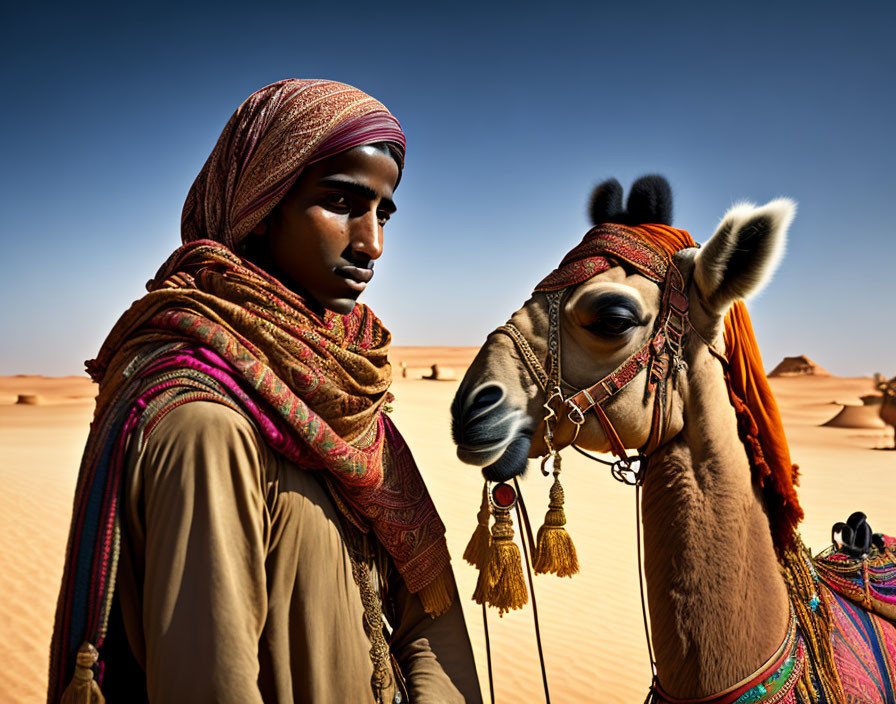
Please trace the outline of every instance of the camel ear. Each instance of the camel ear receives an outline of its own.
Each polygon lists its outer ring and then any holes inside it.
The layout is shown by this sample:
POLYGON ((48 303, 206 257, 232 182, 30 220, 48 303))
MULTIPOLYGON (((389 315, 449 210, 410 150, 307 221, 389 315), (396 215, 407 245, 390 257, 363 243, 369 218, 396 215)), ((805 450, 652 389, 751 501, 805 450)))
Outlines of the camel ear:
POLYGON ((791 199, 781 198, 759 207, 749 203, 741 203, 734 206, 726 213, 714 235, 697 253, 694 273, 695 281, 702 295, 712 309, 720 313, 724 312, 734 300, 746 298, 758 292, 770 280, 784 252, 787 230, 795 213, 796 205, 791 199))
POLYGON ((588 213, 593 226, 608 222, 614 222, 623 211, 622 199, 623 191, 621 184, 614 177, 600 183, 593 191, 589 203, 588 213))

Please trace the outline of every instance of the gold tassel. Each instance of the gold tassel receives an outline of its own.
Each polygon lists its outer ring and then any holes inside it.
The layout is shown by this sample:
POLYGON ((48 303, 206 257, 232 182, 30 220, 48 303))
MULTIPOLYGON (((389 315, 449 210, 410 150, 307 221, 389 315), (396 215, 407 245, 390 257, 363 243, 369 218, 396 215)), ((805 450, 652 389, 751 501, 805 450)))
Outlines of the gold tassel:
POLYGON ((798 695, 798 701, 815 702, 821 699, 812 682, 810 671, 810 667, 804 667, 802 674, 796 684, 795 688, 798 695))
POLYGON ((92 644, 85 642, 78 650, 73 678, 62 694, 60 704, 105 704, 105 699, 97 683, 93 677, 93 667, 98 659, 98 652, 92 644))
POLYGON ((443 570, 441 574, 432 582, 419 591, 418 595, 425 611, 433 618, 440 616, 451 606, 454 595, 454 587, 453 574, 450 567, 443 570))
POLYGON ((831 701, 844 701, 843 687, 839 677, 833 650, 831 615, 824 600, 818 592, 818 584, 810 553, 803 543, 800 537, 796 536, 794 548, 783 554, 780 560, 783 576, 788 589, 790 600, 802 632, 804 642, 818 674, 818 683, 825 694, 825 698, 831 701))
POLYGON ((560 454, 554 456, 553 482, 549 494, 549 506, 543 525, 538 529, 534 569, 536 574, 555 573, 560 577, 570 576, 579 572, 579 564, 575 547, 569 534, 565 527, 566 519, 564 508, 565 494, 559 480, 560 468, 560 454))
POLYGON ((488 599, 489 585, 488 577, 489 573, 487 562, 479 571, 479 574, 473 595, 473 600, 479 605, 486 603, 488 599))
POLYGON ((524 579, 520 550, 513 539, 514 534, 509 510, 495 507, 494 511, 495 521, 492 531, 492 542, 487 569, 487 601, 489 605, 496 607, 501 615, 510 610, 522 608, 528 601, 528 593, 524 579))
POLYGON ((487 564, 491 542, 489 530, 490 513, 489 509, 488 486, 486 481, 483 486, 482 499, 480 509, 477 515, 477 526, 469 542, 463 555, 463 559, 481 571, 487 564))

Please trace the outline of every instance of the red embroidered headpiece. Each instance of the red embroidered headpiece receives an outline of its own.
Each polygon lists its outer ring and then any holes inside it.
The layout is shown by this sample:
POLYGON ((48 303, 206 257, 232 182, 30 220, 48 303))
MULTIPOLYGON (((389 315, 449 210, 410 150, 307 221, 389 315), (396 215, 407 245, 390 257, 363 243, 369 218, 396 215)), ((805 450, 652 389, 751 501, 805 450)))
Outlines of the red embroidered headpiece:
POLYGON ((628 226, 613 224, 601 224, 589 231, 578 245, 565 256, 559 267, 538 284, 534 291, 552 291, 579 284, 608 269, 613 265, 606 256, 625 261, 646 277, 658 283, 664 280, 668 263, 674 254, 683 249, 698 246, 686 231, 659 224, 628 226))

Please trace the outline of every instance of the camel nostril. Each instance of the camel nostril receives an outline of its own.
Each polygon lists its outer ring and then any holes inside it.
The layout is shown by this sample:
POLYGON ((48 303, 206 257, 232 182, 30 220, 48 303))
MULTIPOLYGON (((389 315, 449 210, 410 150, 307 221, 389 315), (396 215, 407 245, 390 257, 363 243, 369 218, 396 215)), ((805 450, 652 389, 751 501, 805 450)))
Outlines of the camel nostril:
POLYGON ((465 423, 468 423, 499 405, 505 396, 505 389, 499 384, 490 383, 482 386, 474 391, 464 409, 463 415, 465 423))

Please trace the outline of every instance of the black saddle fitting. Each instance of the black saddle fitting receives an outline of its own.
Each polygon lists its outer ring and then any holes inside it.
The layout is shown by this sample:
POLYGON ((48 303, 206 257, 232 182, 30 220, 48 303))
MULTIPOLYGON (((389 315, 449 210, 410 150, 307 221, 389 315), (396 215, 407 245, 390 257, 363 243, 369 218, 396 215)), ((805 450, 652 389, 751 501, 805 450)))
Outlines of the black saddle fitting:
POLYGON ((866 515, 860 511, 851 514, 846 523, 838 522, 832 528, 832 541, 839 550, 853 556, 862 557, 870 552, 875 537, 866 519, 866 515), (836 540, 836 533, 840 533, 840 541, 836 540))

